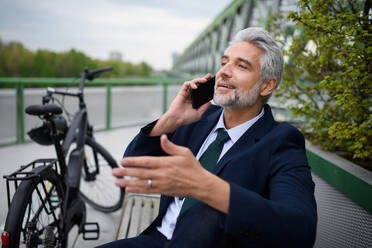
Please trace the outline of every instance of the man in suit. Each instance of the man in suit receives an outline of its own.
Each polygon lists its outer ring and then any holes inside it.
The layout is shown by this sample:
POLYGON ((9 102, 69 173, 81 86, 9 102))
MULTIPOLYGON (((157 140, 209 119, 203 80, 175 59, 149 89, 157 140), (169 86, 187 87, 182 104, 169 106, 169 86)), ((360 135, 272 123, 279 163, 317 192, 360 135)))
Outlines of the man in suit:
POLYGON ((127 192, 151 194, 156 193, 162 194, 158 216, 150 226, 136 238, 120 240, 104 245, 103 247, 311 247, 315 240, 317 216, 314 195, 314 186, 305 153, 304 136, 295 128, 286 123, 277 123, 273 118, 270 107, 266 104, 270 96, 280 81, 283 68, 283 58, 279 47, 267 32, 259 28, 247 28, 236 35, 221 58, 221 67, 216 76, 214 101, 218 106, 207 103, 195 110, 191 107, 190 90, 198 88, 196 83, 205 83, 209 75, 185 83, 168 110, 160 119, 144 127, 128 147, 121 162, 122 168, 113 170, 113 175, 136 177, 131 179, 125 178, 115 181, 118 186, 125 187, 127 192))

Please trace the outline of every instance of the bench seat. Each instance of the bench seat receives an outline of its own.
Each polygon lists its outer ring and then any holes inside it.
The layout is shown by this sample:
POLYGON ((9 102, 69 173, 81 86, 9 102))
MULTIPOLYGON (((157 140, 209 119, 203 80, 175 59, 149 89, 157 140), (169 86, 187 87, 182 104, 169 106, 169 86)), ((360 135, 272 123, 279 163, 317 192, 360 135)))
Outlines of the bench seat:
POLYGON ((121 212, 121 221, 116 235, 116 239, 130 238, 136 236, 144 230, 154 220, 158 213, 160 200, 160 195, 153 195, 131 194, 126 194, 121 212))

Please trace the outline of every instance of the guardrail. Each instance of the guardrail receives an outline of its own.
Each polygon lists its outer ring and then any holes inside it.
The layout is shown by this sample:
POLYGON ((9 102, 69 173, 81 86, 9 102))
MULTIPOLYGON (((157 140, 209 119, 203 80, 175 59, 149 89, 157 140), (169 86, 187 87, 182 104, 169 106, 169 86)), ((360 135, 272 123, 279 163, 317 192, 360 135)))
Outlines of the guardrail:
MULTIPOLYGON (((42 88, 51 87, 61 87, 65 86, 72 87, 77 87, 80 79, 72 78, 0 78, 0 89, 15 89, 16 111, 16 141, 0 144, 2 146, 17 143, 24 143, 25 141, 24 95, 24 89, 32 87, 33 88, 37 87, 42 88)), ((105 87, 106 91, 106 105, 105 130, 111 129, 112 111, 112 86, 150 86, 161 85, 163 94, 162 99, 162 111, 165 112, 168 104, 168 85, 179 85, 184 82, 185 79, 177 78, 172 78, 152 77, 150 78, 124 78, 116 79, 98 78, 91 82, 87 81, 86 83, 86 87, 96 86, 105 87)))
POLYGON ((317 203, 318 215, 317 238, 314 248, 331 247, 371 247, 372 241, 372 173, 331 152, 324 151, 308 142, 306 144, 308 160, 313 174, 313 179, 315 183, 315 196, 317 203))

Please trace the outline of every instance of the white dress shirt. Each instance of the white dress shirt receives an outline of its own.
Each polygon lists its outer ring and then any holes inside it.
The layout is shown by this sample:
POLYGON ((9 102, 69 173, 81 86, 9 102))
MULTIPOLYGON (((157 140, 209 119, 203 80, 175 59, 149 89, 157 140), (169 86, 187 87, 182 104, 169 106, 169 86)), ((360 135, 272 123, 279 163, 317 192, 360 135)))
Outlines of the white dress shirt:
MULTIPOLYGON (((198 160, 212 142, 216 139, 219 127, 227 131, 230 138, 224 145, 222 151, 218 160, 220 160, 224 155, 239 139, 259 118, 264 115, 264 109, 263 107, 258 116, 233 128, 227 130, 225 127, 223 119, 223 111, 221 114, 217 123, 208 136, 201 147, 196 157, 198 160)), ((161 225, 157 227, 157 230, 163 234, 168 240, 171 240, 176 225, 177 219, 183 204, 184 198, 182 200, 175 196, 175 199, 168 207, 167 211, 162 220, 161 225)))

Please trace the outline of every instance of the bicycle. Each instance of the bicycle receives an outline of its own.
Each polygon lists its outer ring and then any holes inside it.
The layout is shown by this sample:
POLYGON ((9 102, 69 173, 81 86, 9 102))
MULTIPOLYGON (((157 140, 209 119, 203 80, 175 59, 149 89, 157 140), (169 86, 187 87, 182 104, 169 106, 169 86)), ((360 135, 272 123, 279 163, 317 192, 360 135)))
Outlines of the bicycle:
POLYGON ((38 159, 19 169, 10 175, 4 176, 6 180, 8 203, 9 208, 2 236, 3 247, 67 247, 69 233, 74 226, 78 225, 78 235, 83 234, 83 240, 93 240, 99 238, 99 224, 86 222, 86 202, 97 210, 108 213, 115 211, 121 207, 125 193, 124 189, 114 186, 115 177, 111 175, 111 169, 119 166, 105 149, 94 140, 93 127, 88 123, 87 108, 84 99, 84 88, 86 80, 92 80, 104 72, 112 70, 112 66, 90 71, 86 67, 81 75, 77 93, 62 92, 48 87, 46 94, 42 98, 42 105, 30 105, 24 110, 28 114, 37 116, 43 121, 43 125, 28 132, 31 139, 36 142, 43 145, 54 145, 57 158, 49 159, 38 159), (62 114, 64 109, 67 114, 63 104, 54 96, 57 95, 78 98, 79 108, 69 125, 62 114), (11 200, 10 191, 10 182, 14 182, 15 192, 11 200), (58 101, 59 105, 53 104, 58 101))

